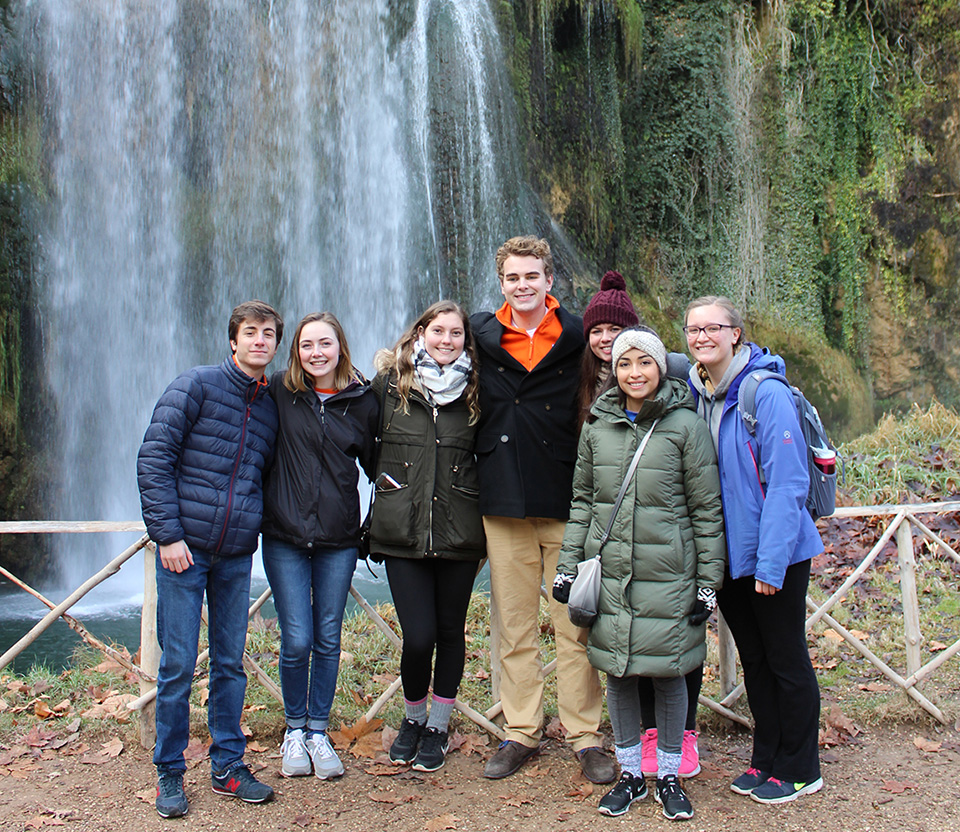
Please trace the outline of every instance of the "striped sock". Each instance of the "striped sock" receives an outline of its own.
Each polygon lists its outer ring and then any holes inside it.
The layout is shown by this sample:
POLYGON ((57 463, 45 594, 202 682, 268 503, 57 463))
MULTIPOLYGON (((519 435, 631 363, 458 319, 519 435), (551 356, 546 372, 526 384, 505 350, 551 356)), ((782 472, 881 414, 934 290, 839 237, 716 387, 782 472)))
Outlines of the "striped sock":
POLYGON ((404 699, 405 711, 406 718, 421 725, 425 724, 427 720, 427 698, 425 695, 421 700, 414 702, 404 699))
POLYGON ((455 702, 454 698, 445 698, 434 695, 432 699, 429 716, 427 723, 427 728, 434 728, 442 733, 446 733, 455 702))

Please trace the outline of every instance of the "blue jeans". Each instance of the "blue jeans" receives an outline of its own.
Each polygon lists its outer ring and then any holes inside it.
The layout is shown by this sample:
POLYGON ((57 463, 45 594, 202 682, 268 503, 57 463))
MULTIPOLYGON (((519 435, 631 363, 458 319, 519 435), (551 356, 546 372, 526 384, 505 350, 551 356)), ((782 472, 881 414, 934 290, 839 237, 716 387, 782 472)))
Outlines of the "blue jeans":
POLYGON ((299 547, 264 535, 262 545, 264 568, 272 590, 281 632, 281 647, 279 665, 286 723, 291 728, 305 728, 309 731, 326 731, 336 688, 339 667, 342 624, 347 597, 358 556, 357 548, 316 551, 299 547))
POLYGON ((158 691, 156 703, 156 721, 157 737, 153 760, 159 771, 185 771, 184 751, 189 741, 189 699, 197 657, 202 603, 206 593, 208 607, 210 660, 208 722, 212 742, 209 751, 213 771, 221 774, 243 758, 246 742, 240 726, 247 680, 242 663, 247 630, 252 556, 220 557, 195 548, 191 551, 195 563, 181 574, 164 568, 157 553, 158 637, 162 651, 158 675, 158 691))

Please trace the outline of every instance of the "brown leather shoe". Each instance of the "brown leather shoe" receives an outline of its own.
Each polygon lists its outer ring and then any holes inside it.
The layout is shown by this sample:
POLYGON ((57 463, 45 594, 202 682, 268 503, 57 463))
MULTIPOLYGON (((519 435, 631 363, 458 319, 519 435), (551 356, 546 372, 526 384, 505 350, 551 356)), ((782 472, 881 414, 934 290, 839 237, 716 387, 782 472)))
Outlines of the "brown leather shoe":
POLYGON ((616 769, 612 760, 599 746, 579 750, 576 755, 580 763, 582 772, 589 781, 598 784, 610 783, 616 778, 616 769))
POLYGON ((525 761, 539 752, 539 745, 532 747, 527 746, 515 741, 507 740, 502 742, 498 750, 487 762, 484 773, 485 777, 491 779, 502 779, 515 773, 525 761))

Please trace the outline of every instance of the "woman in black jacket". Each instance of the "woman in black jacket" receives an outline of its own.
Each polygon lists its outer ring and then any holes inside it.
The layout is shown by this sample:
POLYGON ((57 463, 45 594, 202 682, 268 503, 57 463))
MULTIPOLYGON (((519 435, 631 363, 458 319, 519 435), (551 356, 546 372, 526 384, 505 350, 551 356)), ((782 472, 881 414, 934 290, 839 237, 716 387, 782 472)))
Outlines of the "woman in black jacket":
POLYGON ((272 589, 281 631, 280 671, 287 728, 282 748, 282 771, 287 777, 313 774, 322 779, 340 776, 345 771, 326 735, 339 667, 341 626, 348 592, 358 555, 360 517, 357 459, 370 477, 375 463, 375 440, 378 423, 378 404, 375 396, 351 363, 348 345, 339 321, 330 312, 308 314, 299 324, 291 344, 288 368, 270 379, 270 392, 277 404, 279 425, 274 465, 269 472, 264 496, 263 563, 272 589))
POLYGON ((387 575, 404 638, 401 665, 406 715, 389 755, 394 764, 413 763, 414 770, 433 771, 442 767, 447 748, 448 724, 464 667, 466 613, 478 565, 485 554, 485 540, 478 502, 478 484, 474 447, 478 414, 476 356, 469 323, 461 308, 450 300, 432 304, 402 336, 393 350, 381 350, 374 359, 379 373, 372 384, 376 393, 383 398, 382 439, 371 530, 371 552, 385 558, 387 575), (433 695, 428 719, 427 698, 432 675, 433 695))

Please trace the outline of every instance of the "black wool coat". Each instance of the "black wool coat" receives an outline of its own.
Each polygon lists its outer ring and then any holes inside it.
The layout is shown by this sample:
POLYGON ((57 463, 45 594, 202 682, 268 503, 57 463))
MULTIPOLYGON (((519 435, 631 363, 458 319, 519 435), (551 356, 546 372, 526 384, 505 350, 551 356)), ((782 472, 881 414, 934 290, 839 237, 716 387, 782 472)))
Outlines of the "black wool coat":
POLYGON ((529 372, 501 346, 500 339, 505 329, 492 312, 474 314, 470 320, 480 354, 480 418, 476 450, 480 485, 480 510, 485 515, 520 518, 537 517, 567 520, 571 501, 573 472, 577 454, 577 396, 580 363, 584 346, 582 319, 560 307, 555 311, 562 325, 562 333, 547 355, 529 372))

